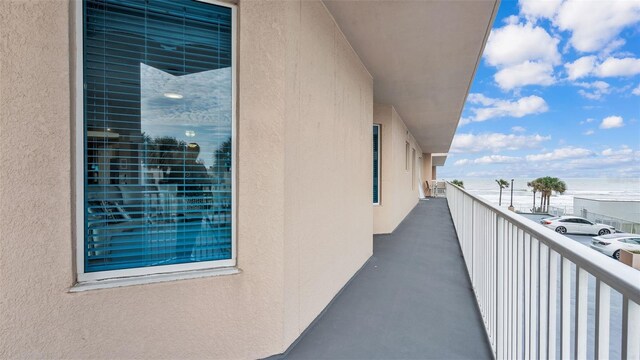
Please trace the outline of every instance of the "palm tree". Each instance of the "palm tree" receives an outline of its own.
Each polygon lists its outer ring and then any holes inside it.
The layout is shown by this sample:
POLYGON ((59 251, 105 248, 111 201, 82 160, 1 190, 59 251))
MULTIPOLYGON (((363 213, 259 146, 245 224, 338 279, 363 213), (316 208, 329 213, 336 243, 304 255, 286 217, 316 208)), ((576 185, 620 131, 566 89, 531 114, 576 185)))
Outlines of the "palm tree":
POLYGON ((555 177, 549 179, 549 184, 550 190, 547 195, 548 198, 546 203, 547 209, 548 212, 551 195, 554 191, 560 194, 563 194, 567 189, 566 182, 562 181, 555 177))
POLYGON ((494 180, 498 183, 500 189, 499 204, 500 207, 501 205, 502 190, 509 187, 509 183, 506 180, 502 179, 498 179, 494 180))
POLYGON ((538 180, 532 180, 534 181, 527 182, 527 186, 532 188, 533 196, 533 203, 532 212, 536 212, 535 201, 535 196, 539 189, 539 185, 537 181, 538 180))
POLYGON ((539 178, 532 181, 534 188, 537 184, 537 189, 541 194, 541 211, 549 211, 550 199, 554 191, 561 194, 565 192, 567 188, 566 183, 555 177, 546 176, 546 177, 539 178))
POLYGON ((463 181, 455 179, 451 181, 451 185, 452 184, 461 188, 464 188, 464 184, 463 181))
POLYGON ((539 190, 541 193, 541 211, 548 211, 548 200, 552 191, 552 186, 553 186, 551 177, 546 176, 546 177, 539 178, 535 180, 539 185, 539 190))

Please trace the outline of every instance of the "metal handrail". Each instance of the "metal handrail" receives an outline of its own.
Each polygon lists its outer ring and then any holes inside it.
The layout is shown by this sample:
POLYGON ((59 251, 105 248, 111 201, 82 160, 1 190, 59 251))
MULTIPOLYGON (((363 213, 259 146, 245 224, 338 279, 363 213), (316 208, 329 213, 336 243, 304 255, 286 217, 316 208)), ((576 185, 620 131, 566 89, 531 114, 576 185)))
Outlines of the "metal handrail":
POLYGON ((594 276, 599 278, 621 294, 625 295, 635 302, 640 304, 640 271, 634 269, 611 258, 601 258, 599 263, 593 261, 593 250, 549 229, 534 221, 507 210, 502 209, 482 198, 473 195, 464 189, 448 182, 447 185, 455 187, 476 201, 488 207, 495 212, 512 223, 519 225, 523 231, 536 238, 547 246, 594 276))
POLYGON ((520 215, 500 208, 452 184, 447 182, 447 200, 465 263, 495 358, 557 358, 559 349, 561 358, 586 358, 589 346, 588 326, 589 288, 589 274, 595 278, 595 332, 593 346, 597 358, 608 358, 615 348, 610 348, 612 341, 620 341, 622 358, 640 359, 640 272, 611 258, 595 255, 593 250, 520 215), (622 295, 622 331, 620 338, 610 334, 612 288, 622 295), (572 266, 575 266, 575 285, 573 281, 572 266), (560 347, 555 346, 558 334, 560 347), (559 312, 560 320, 555 319, 559 312))

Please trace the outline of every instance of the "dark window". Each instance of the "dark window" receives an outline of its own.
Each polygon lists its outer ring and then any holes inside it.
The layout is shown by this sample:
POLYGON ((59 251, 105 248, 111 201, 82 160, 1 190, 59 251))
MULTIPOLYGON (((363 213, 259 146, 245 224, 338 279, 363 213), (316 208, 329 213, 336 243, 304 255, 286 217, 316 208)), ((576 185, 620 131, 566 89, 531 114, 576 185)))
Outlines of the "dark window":
POLYGON ((232 252, 232 99, 232 8, 188 0, 85 0, 83 9, 84 191, 84 272, 89 272, 230 259, 232 252))
POLYGON ((373 125, 373 204, 379 204, 379 200, 380 170, 380 161, 379 157, 380 147, 380 125, 373 125))

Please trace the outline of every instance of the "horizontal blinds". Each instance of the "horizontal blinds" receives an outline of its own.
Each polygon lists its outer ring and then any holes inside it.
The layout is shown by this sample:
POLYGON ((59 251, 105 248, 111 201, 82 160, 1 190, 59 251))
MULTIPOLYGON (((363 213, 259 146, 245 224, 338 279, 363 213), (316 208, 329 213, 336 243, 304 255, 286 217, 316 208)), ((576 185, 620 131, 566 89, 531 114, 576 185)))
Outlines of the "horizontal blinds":
POLYGON ((231 211, 232 193, 231 170, 232 148, 232 16, 230 8, 197 1, 177 0, 84 0, 83 58, 84 102, 85 270, 89 272, 226 259, 231 258, 231 211))
POLYGON ((374 125, 373 128, 373 203, 379 203, 379 143, 380 145, 379 137, 379 133, 380 125, 374 125))

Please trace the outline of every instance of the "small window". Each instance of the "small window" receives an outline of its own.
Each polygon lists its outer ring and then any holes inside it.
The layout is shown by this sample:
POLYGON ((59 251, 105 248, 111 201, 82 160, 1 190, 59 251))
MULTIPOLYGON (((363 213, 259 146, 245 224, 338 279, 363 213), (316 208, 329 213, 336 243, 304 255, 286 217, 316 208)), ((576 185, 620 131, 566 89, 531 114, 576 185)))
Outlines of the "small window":
POLYGON ((234 137, 235 101, 234 28, 235 6, 196 1, 85 0, 78 14, 81 32, 78 36, 79 48, 78 88, 81 108, 78 112, 78 208, 83 210, 78 216, 78 277, 79 281, 235 265, 234 234, 234 137))
POLYGON ((409 169, 409 162, 410 146, 409 142, 406 142, 405 149, 405 170, 408 171, 409 169))
POLYGON ((373 204, 377 205, 380 201, 379 197, 380 189, 380 125, 374 123, 373 128, 373 204))

